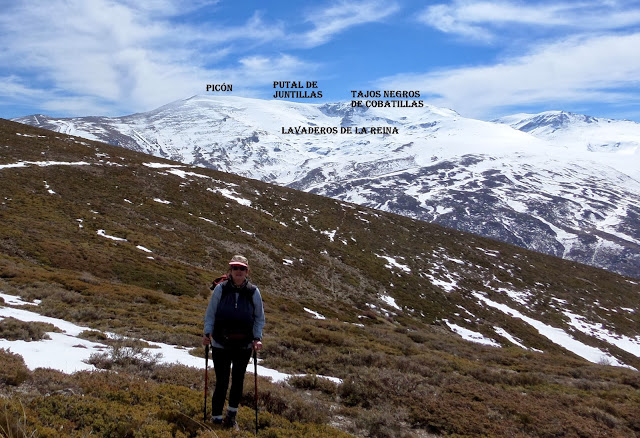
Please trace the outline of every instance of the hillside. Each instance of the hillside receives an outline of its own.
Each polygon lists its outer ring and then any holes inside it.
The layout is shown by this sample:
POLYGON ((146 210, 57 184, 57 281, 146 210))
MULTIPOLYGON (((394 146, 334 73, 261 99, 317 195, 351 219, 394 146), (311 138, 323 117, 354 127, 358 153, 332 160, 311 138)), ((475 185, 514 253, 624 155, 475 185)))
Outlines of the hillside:
MULTIPOLYGON (((281 371, 313 375, 277 384, 261 379, 259 397, 261 436, 280 437, 306 436, 415 437, 438 436, 639 436, 640 399, 640 285, 633 279, 448 228, 222 172, 189 166, 97 142, 0 120, 0 292, 30 301, 41 300, 31 311, 90 327, 92 339, 111 332, 127 337, 184 346, 201 356, 200 335, 210 280, 221 273, 231 255, 243 252, 252 263, 252 277, 264 296, 267 321, 262 365, 281 371), (338 378, 341 384, 312 376, 316 374, 338 378)), ((201 369, 150 363, 144 360, 95 362, 107 372, 86 371, 70 375, 46 369, 29 369, 18 356, 0 349, 0 381, 5 418, 18 418, 15 428, 45 436, 98 434, 116 436, 231 436, 201 423, 203 382, 201 369)), ((252 436, 250 385, 240 413, 241 436, 252 436)), ((6 303, 4 309, 25 307, 6 303)))
POLYGON ((104 142, 193 165, 215 169, 387 211, 465 231, 640 279, 640 160, 636 159, 640 142, 640 124, 559 112, 512 116, 493 123, 463 117, 452 110, 426 105, 422 108, 353 108, 349 102, 313 104, 223 96, 193 96, 147 112, 120 117, 83 117, 60 119, 39 115, 23 117, 16 121, 104 142))

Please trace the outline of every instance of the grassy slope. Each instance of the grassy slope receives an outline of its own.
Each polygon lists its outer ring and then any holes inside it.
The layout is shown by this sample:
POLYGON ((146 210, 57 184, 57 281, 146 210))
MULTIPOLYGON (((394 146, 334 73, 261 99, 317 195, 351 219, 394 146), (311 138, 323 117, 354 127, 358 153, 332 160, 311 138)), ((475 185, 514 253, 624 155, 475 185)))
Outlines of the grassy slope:
MULTIPOLYGON (((441 227, 211 170, 182 168, 208 177, 183 178, 142 164, 162 160, 94 142, 4 121, 0 122, 0 164, 44 160, 91 163, 83 166, 35 166, 0 169, 0 291, 43 300, 38 312, 134 337, 197 347, 208 294, 207 282, 219 274, 232 254, 244 253, 252 263, 253 277, 264 295, 267 317, 264 364, 285 371, 333 375, 345 380, 339 387, 316 379, 301 379, 288 388, 263 382, 262 398, 264 436, 339 436, 340 432, 323 424, 330 424, 360 436, 419 436, 427 432, 444 435, 537 436, 632 436, 640 434, 640 378, 637 372, 587 363, 555 345, 522 322, 478 304, 470 293, 480 292, 547 323, 566 327, 566 317, 552 306, 554 297, 565 301, 568 308, 630 336, 638 336, 639 312, 612 312, 622 307, 637 309, 638 285, 620 276, 441 227), (545 354, 522 350, 504 341, 504 349, 484 347, 461 340, 441 324, 443 318, 498 339, 492 328, 497 325, 545 354), (497 291, 503 288, 531 293, 529 306, 518 305, 497 291), (456 279, 457 288, 449 293, 433 285, 428 277, 456 279), (394 297, 404 311, 396 311, 377 298, 383 292, 394 297), (225 197, 220 191, 229 190, 252 202, 249 208, 225 197), (412 271, 385 267, 386 261, 375 254, 393 257, 412 271), (96 234, 99 229, 128 241, 112 241, 96 234), (304 307, 320 312, 329 319, 314 320, 304 307), (337 231, 332 241, 324 232, 337 231), (486 251, 499 251, 499 258, 486 251)), ((127 433, 110 429, 116 420, 143 437, 146 429, 190 435, 213 433, 197 422, 202 411, 201 373, 190 370, 127 364, 116 377, 102 379, 87 373, 69 376, 42 370, 3 378, 10 410, 26 411, 25 428, 38 429, 43 436, 64 422, 66 434, 95 432, 117 436, 127 433), (51 385, 64 393, 45 398, 51 385), (97 411, 86 412, 89 395, 97 411), (181 406, 162 403, 169 398, 181 406)), ((626 363, 640 369, 638 358, 612 347, 608 350, 626 363)), ((242 426, 251 431, 250 412, 244 409, 242 426)), ((576 333, 576 337, 601 348, 606 346, 576 333)), ((7 353, 0 353, 0 362, 18 360, 7 353)))

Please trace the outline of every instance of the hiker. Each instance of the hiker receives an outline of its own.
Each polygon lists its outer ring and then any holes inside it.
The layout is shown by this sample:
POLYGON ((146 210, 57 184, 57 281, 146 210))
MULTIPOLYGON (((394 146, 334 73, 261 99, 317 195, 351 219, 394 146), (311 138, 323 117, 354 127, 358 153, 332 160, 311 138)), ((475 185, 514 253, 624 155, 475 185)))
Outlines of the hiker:
POLYGON ((212 356, 216 378, 216 384, 212 399, 212 422, 228 428, 238 429, 236 418, 238 407, 242 394, 245 373, 253 350, 258 351, 262 349, 262 331, 265 321, 262 299, 258 288, 248 281, 249 267, 247 259, 241 255, 234 255, 230 261, 226 280, 216 285, 211 296, 205 316, 203 345, 212 345, 212 356), (227 411, 224 421, 222 413, 229 383, 230 371, 231 373, 231 386, 227 411))

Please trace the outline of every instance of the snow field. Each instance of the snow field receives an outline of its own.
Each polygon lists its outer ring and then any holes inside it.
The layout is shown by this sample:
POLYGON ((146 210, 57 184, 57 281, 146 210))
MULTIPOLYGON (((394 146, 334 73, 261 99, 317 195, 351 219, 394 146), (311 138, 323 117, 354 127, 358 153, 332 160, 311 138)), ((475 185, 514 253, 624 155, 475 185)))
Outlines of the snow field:
MULTIPOLYGON (((622 367, 633 368, 621 362, 613 356, 597 348, 585 344, 577 340, 562 329, 548 325, 523 314, 520 312, 504 304, 493 301, 479 293, 472 294, 481 302, 502 312, 514 318, 518 318, 535 328, 539 333, 553 342, 581 357, 593 363, 605 363, 622 367)), ((640 358, 640 347, 635 353, 640 358)))
MULTIPOLYGON (((77 325, 60 319, 43 316, 37 313, 11 307, 7 307, 0 304, 0 320, 10 317, 27 322, 42 322, 49 323, 60 329, 62 333, 49 332, 50 340, 44 340, 28 342, 20 340, 14 341, 0 339, 0 349, 5 349, 22 356, 28 368, 32 370, 39 368, 50 368, 66 373, 72 373, 85 370, 97 370, 94 366, 87 362, 92 353, 109 351, 110 346, 85 340, 77 337, 82 331, 92 331, 93 329, 77 325)), ((202 358, 192 356, 186 348, 156 342, 144 341, 155 347, 143 349, 152 356, 159 354, 157 363, 166 364, 179 364, 199 368, 204 368, 204 353, 202 358)), ((287 374, 258 365, 258 376, 267 377, 276 382, 282 382, 294 376, 305 376, 305 374, 287 374)), ((6 304, 20 306, 38 304, 26 302, 16 296, 0 293, 6 304)), ((316 376, 321 378, 325 378, 339 384, 341 380, 337 378, 328 376, 316 376)), ((247 367, 248 372, 253 373, 254 366, 251 362, 247 367)), ((118 335, 106 333, 107 336, 114 338, 118 335)))

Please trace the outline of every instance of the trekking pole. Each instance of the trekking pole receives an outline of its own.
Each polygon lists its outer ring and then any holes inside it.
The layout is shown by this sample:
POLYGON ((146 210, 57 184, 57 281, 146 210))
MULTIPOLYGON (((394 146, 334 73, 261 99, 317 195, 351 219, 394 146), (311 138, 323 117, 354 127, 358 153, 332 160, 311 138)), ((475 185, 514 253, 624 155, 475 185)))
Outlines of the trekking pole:
POLYGON ((257 438, 258 432, 258 385, 257 376, 258 378, 257 369, 257 351, 254 347, 253 354, 254 366, 255 396, 255 434, 257 438))
POLYGON ((205 381, 204 402, 204 420, 203 420, 206 424, 207 418, 207 409, 208 387, 208 363, 209 349, 209 345, 205 345, 205 381))

